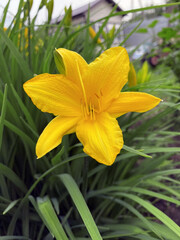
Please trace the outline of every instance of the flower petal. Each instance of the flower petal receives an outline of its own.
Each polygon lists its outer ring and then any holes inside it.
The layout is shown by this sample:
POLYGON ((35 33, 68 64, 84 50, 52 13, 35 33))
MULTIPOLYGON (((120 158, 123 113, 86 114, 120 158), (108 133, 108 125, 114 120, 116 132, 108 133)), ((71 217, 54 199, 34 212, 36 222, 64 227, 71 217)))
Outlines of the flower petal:
POLYGON ((61 143, 63 135, 68 134, 74 132, 75 127, 79 119, 80 118, 74 117, 61 117, 57 116, 59 117, 54 118, 45 128, 40 136, 36 145, 36 154, 38 158, 40 158, 53 149, 58 146, 61 143))
POLYGON ((145 112, 152 109, 153 108, 157 105, 158 105, 161 100, 161 99, 149 94, 141 92, 122 92, 121 94, 120 92, 119 98, 115 99, 107 110, 112 116, 117 117, 118 117, 128 112, 145 112))
POLYGON ((83 120, 79 122, 76 129, 76 133, 78 138, 82 143, 84 147, 83 151, 99 162, 102 163, 106 165, 112 165, 117 155, 120 151, 123 145, 123 139, 122 132, 118 124, 117 120, 113 118, 107 113, 103 113, 96 115, 96 120, 83 120))
POLYGON ((28 81, 23 85, 25 92, 29 95, 33 102, 41 111, 46 112, 53 113, 54 115, 71 116, 79 116, 80 113, 81 115, 80 102, 80 92, 78 88, 73 82, 69 81, 68 80, 64 75, 56 74, 50 74, 44 73, 46 74, 41 74, 35 77, 28 81))
POLYGON ((72 81, 79 86, 80 86, 79 72, 82 75, 87 70, 88 66, 87 62, 77 53, 73 51, 62 48, 56 49, 56 51, 59 54, 63 61, 65 68, 65 74, 68 79, 72 81))
POLYGON ((102 95, 104 96, 103 103, 108 102, 117 97, 122 88, 126 83, 128 81, 129 63, 129 58, 126 49, 122 47, 114 47, 109 49, 104 52, 94 61, 90 64, 89 65, 88 72, 86 76, 84 81, 85 83, 85 87, 92 96, 95 92, 98 95, 102 95))

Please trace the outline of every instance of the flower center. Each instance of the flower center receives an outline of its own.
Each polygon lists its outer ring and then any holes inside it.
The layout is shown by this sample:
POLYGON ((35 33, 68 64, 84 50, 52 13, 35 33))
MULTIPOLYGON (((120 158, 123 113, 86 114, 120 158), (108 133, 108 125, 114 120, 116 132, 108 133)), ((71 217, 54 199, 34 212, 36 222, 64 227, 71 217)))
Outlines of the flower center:
POLYGON ((99 95, 96 93, 94 93, 91 97, 87 97, 87 96, 84 85, 83 80, 81 76, 80 70, 79 67, 77 60, 76 62, 78 74, 79 79, 81 88, 82 90, 83 96, 80 101, 82 113, 83 113, 83 117, 87 120, 87 119, 94 120, 96 119, 96 114, 100 112, 101 110, 101 103, 102 91, 100 91, 99 95))
POLYGON ((87 121, 87 119, 94 120, 96 119, 96 113, 97 115, 100 111, 101 113, 101 101, 100 97, 96 94, 94 94, 92 98, 91 96, 86 103, 83 98, 82 100, 81 98, 81 108, 83 116, 87 121))
POLYGON ((92 106, 91 101, 89 105, 86 105, 81 99, 81 107, 83 116, 87 121, 87 119, 94 120, 95 120, 95 109, 93 105, 92 106))

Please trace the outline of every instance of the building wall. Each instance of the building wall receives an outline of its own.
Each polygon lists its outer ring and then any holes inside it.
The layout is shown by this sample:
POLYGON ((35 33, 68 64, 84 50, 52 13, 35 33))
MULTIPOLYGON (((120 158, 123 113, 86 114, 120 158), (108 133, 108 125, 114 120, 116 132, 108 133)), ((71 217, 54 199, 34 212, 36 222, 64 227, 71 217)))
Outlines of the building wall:
MULTIPOLYGON (((90 12, 90 21, 92 22, 104 17, 108 16, 111 12, 113 8, 111 4, 106 1, 101 1, 93 7, 90 12)), ((109 23, 120 24, 121 22, 122 16, 116 16, 114 17, 113 17, 109 19, 109 23)), ((115 10, 114 13, 116 12, 115 10)))
MULTIPOLYGON (((145 44, 147 45, 152 44, 156 37, 157 40, 157 33, 161 31, 163 28, 168 27, 168 24, 169 22, 167 18, 163 16, 159 16, 159 17, 149 19, 145 19, 142 23, 139 28, 143 28, 147 29, 147 33, 133 33, 133 35, 128 38, 125 44, 127 45, 125 46, 136 46, 141 44, 145 44), (153 29, 146 27, 155 20, 159 21, 153 29)), ((124 35, 126 36, 137 26, 139 22, 134 22, 130 24, 126 24, 128 25, 124 27, 124 35)))

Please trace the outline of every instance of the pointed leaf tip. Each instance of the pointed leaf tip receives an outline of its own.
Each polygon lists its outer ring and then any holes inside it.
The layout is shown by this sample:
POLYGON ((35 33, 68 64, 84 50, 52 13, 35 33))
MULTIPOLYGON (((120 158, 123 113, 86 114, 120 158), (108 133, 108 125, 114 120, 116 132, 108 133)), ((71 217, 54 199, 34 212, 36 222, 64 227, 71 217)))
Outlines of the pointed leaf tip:
POLYGON ((56 48, 54 51, 54 58, 56 66, 58 70, 61 74, 65 74, 65 66, 63 60, 63 59, 57 50, 56 48))

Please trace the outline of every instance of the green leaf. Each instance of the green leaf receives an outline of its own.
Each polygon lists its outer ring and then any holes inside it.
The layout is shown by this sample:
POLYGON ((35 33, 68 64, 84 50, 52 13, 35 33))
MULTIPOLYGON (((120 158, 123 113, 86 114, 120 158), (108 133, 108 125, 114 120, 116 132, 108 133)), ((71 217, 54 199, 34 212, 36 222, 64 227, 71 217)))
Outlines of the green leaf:
POLYGON ((12 0, 9 0, 4 9, 3 13, 3 17, 1 21, 0 25, 3 29, 4 25, 8 11, 9 5, 11 1, 12 0))
POLYGON ((67 236, 56 214, 51 203, 51 202, 48 197, 43 197, 45 198, 37 198, 37 205, 39 210, 41 214, 42 219, 46 226, 49 230, 53 237, 54 237, 58 240, 68 240, 67 236))
POLYGON ((107 228, 111 230, 111 232, 103 236, 103 239, 113 239, 117 237, 130 236, 137 236, 135 235, 142 233, 140 234, 145 234, 147 238, 148 236, 148 235, 142 228, 132 225, 124 224, 120 223, 122 224, 112 224, 114 225, 110 224, 106 225, 106 229, 107 228))
MULTIPOLYGON (((174 233, 166 226, 161 224, 162 223, 157 223, 153 221, 150 221, 154 229, 156 229, 157 233, 158 231, 161 236, 162 236, 163 240, 165 239, 170 240, 179 240, 179 237, 174 233)), ((141 221, 135 218, 132 218, 131 222, 129 223, 135 224, 135 225, 140 227, 144 229, 147 229, 145 224, 141 221)))
POLYGON ((167 47, 163 48, 162 52, 164 53, 168 53, 172 51, 171 48, 167 47))
MULTIPOLYGON (((145 189, 137 187, 124 187, 124 190, 123 187, 122 186, 122 191, 125 191, 123 190, 130 192, 131 191, 139 193, 146 195, 148 195, 156 198, 157 199, 162 199, 166 201, 171 202, 179 206, 180 206, 180 201, 177 200, 171 197, 169 197, 164 194, 158 193, 145 189)), ((121 187, 120 188, 121 190, 121 187)))
POLYGON ((48 12, 48 22, 50 22, 52 15, 54 4, 54 0, 49 0, 46 4, 46 5, 48 12))
POLYGON ((4 215, 9 211, 18 203, 19 199, 12 201, 8 206, 3 212, 4 215))
POLYGON ((60 74, 65 74, 66 70, 65 71, 65 66, 63 60, 63 59, 57 50, 54 50, 54 58, 56 66, 60 74))
POLYGON ((136 33, 148 33, 148 30, 145 28, 141 28, 137 30, 136 33))
POLYGON ((4 175, 5 176, 13 183, 23 192, 26 193, 27 191, 27 189, 23 181, 17 176, 15 172, 8 167, 1 163, 0 164, 0 174, 4 175))
POLYGON ((14 132, 21 137, 22 141, 23 141, 27 142, 32 149, 34 149, 35 145, 34 141, 24 132, 13 124, 6 120, 4 121, 4 125, 10 129, 10 130, 14 132))
POLYGON ((19 96, 12 84, 10 85, 13 93, 17 101, 17 103, 18 103, 26 118, 29 124, 33 129, 33 130, 37 131, 36 126, 34 122, 32 117, 31 116, 27 108, 20 97, 19 96))
POLYGON ((27 200, 29 196, 35 188, 40 181, 46 176, 57 169, 61 166, 62 166, 72 161, 79 160, 81 158, 83 158, 87 155, 83 153, 79 154, 77 154, 71 157, 70 157, 62 162, 52 167, 42 174, 32 185, 26 193, 26 194, 20 203, 16 212, 13 216, 11 220, 11 222, 9 226, 9 231, 11 235, 14 232, 15 224, 19 216, 21 209, 23 205, 27 200))
POLYGON ((3 100, 1 112, 0 121, 0 150, 1 148, 3 133, 4 125, 4 121, 6 113, 7 101, 7 95, 8 87, 6 84, 5 86, 3 100))
POLYGON ((171 14, 169 13, 163 13, 163 16, 167 18, 170 18, 171 16, 171 14))
POLYGON ((123 145, 123 149, 127 151, 135 154, 138 155, 148 158, 152 158, 152 157, 140 151, 134 149, 125 145, 123 145))
POLYGON ((64 153, 64 145, 61 149, 51 160, 52 165, 55 166, 55 165, 60 163, 62 161, 61 157, 64 153))
POLYGON ((158 34, 159 37, 164 39, 167 40, 167 41, 176 36, 177 33, 176 30, 173 29, 169 27, 165 28, 163 28, 158 34))
POLYGON ((104 198, 110 199, 110 200, 115 202, 121 205, 126 208, 140 219, 142 223, 143 223, 148 227, 148 231, 149 229, 160 237, 159 234, 159 233, 158 229, 155 229, 153 225, 148 219, 149 218, 144 217, 141 213, 130 204, 127 201, 116 198, 118 197, 111 196, 113 197, 106 196, 102 198, 104 198))
POLYGON ((61 30, 61 29, 64 25, 64 22, 66 17, 69 13, 71 11, 70 7, 65 14, 64 18, 61 21, 58 25, 55 33, 49 40, 48 43, 47 48, 44 55, 43 61, 44 63, 43 68, 43 72, 47 72, 48 71, 49 73, 50 62, 53 56, 53 51, 56 47, 57 42, 58 42, 61 30))
POLYGON ((31 240, 27 237, 22 236, 24 237, 21 236, 2 236, 1 235, 0 240, 22 240, 20 239, 25 240, 31 240))
POLYGON ((9 85, 11 84, 11 77, 8 67, 8 65, 5 59, 2 49, 0 47, 0 72, 2 80, 9 85))
POLYGON ((67 13, 67 14, 64 21, 65 26, 68 27, 71 25, 72 19, 72 7, 71 6, 67 9, 65 6, 65 13, 67 13))
POLYGON ((8 47, 11 53, 14 57, 18 63, 20 68, 21 68, 22 72, 23 72, 26 79, 30 79, 33 75, 32 72, 29 67, 27 63, 24 59, 21 54, 18 50, 14 44, 4 31, 0 28, 0 35, 4 41, 4 42, 8 47))
POLYGON ((98 239, 98 240, 102 239, 102 238, 97 227, 86 203, 77 185, 71 176, 67 174, 60 174, 62 175, 58 175, 58 176, 63 183, 67 189, 74 203, 77 208, 80 215, 92 239, 98 239))
POLYGON ((151 22, 148 26, 150 28, 154 28, 157 24, 159 21, 157 20, 155 20, 151 22))
POLYGON ((130 199, 136 202, 142 206, 146 209, 158 219, 162 222, 173 231, 176 235, 180 237, 180 227, 172 220, 165 214, 159 210, 159 209, 155 207, 150 203, 146 201, 135 195, 123 193, 118 193, 119 196, 122 196, 130 199))
POLYGON ((154 147, 150 148, 146 147, 145 149, 144 147, 144 151, 147 153, 179 153, 180 151, 180 147, 154 147))
POLYGON ((39 8, 40 9, 45 6, 47 5, 47 0, 41 0, 41 2, 39 8))

